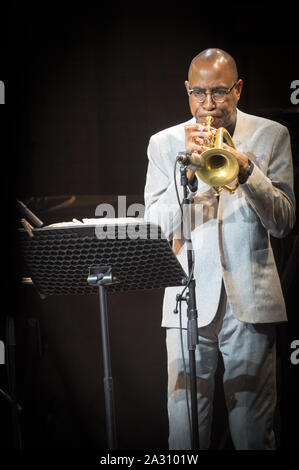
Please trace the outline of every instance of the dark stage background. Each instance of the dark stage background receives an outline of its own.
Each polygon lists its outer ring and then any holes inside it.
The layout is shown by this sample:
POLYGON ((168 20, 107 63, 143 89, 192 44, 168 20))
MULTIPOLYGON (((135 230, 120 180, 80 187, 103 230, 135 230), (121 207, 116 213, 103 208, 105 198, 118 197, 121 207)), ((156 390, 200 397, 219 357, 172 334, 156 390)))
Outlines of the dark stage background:
MULTIPOLYGON (((64 296, 41 299, 33 287, 20 285, 18 277, 21 271, 16 248, 14 199, 22 199, 46 223, 94 216, 96 207, 100 202, 110 202, 117 207, 117 195, 127 195, 127 203, 142 202, 147 165, 146 150, 150 136, 160 130, 190 118, 184 85, 190 61, 199 52, 208 47, 221 47, 235 57, 245 84, 239 106, 241 110, 276 120, 288 126, 292 139, 297 194, 299 164, 298 107, 290 102, 291 82, 299 79, 298 62, 299 45, 295 11, 253 2, 217 6, 156 4, 151 2, 136 8, 131 5, 92 6, 87 2, 78 6, 65 2, 44 2, 37 5, 12 3, 3 20, 7 29, 2 30, 0 79, 5 82, 6 105, 1 107, 2 139, 7 145, 2 155, 3 246, 1 339, 6 342, 5 325, 7 316, 15 315, 16 341, 17 390, 24 449, 104 449, 106 445, 102 360, 98 303, 97 296, 64 296)), ((166 405, 167 383, 166 356, 164 332, 160 327, 162 290, 108 295, 113 377, 115 386, 119 446, 123 449, 167 449, 168 426, 166 405)), ((299 367, 290 363, 291 342, 299 338, 299 328, 297 314, 298 230, 298 225, 284 241, 273 240, 288 309, 289 323, 278 327, 278 407, 276 423, 278 444, 281 449, 295 449, 297 445, 296 427, 299 420, 299 406, 296 390, 299 374, 299 367)), ((221 385, 222 364, 220 360, 217 376, 214 423, 211 449, 231 449, 221 385)), ((12 449, 10 404, 0 395, 0 413, 3 418, 0 433, 0 449, 12 449)), ((8 391, 7 369, 0 364, 0 389, 8 391)))

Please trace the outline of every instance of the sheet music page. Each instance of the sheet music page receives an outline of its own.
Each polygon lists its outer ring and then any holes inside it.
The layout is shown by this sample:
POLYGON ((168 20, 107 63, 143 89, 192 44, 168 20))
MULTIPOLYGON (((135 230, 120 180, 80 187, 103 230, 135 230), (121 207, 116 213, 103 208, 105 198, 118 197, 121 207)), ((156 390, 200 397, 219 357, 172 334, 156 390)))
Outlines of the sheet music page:
POLYGON ((51 224, 48 225, 43 227, 44 228, 64 227, 79 225, 83 225, 83 222, 78 220, 78 219, 73 218, 72 221, 67 221, 59 222, 51 224))
POLYGON ((47 228, 62 227, 60 228, 78 225, 116 225, 123 224, 121 225, 128 224, 138 224, 145 223, 145 219, 141 218, 130 217, 116 218, 108 218, 102 217, 104 218, 84 218, 80 221, 74 218, 72 221, 66 221, 54 223, 46 226, 43 228, 47 228))
POLYGON ((142 218, 129 217, 117 218, 108 218, 105 217, 101 218, 84 218, 82 219, 84 224, 93 225, 108 225, 127 224, 134 224, 143 223, 146 221, 142 218))

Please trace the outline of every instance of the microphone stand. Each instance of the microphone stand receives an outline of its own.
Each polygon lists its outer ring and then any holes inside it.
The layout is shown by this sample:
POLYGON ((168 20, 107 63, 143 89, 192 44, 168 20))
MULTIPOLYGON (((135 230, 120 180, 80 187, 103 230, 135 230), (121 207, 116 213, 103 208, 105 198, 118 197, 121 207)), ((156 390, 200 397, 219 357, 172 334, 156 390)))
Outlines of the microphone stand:
POLYGON ((191 400, 192 450, 199 450, 198 410, 197 401, 197 384, 196 369, 195 354, 196 346, 199 342, 198 333, 197 312, 195 290, 195 280, 193 274, 193 249, 191 237, 191 224, 189 207, 193 200, 192 198, 188 198, 188 181, 187 177, 186 166, 180 161, 181 184, 183 187, 183 232, 187 242, 187 250, 188 272, 189 278, 191 277, 188 284, 188 295, 186 295, 187 307, 187 315, 188 319, 187 324, 187 333, 189 357, 190 383, 191 400))

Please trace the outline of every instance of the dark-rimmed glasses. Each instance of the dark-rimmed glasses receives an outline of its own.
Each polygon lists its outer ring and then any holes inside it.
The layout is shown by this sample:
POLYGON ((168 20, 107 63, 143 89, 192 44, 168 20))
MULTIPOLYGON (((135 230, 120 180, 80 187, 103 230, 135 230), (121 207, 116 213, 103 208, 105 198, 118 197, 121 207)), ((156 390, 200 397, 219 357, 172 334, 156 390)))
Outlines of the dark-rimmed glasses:
POLYGON ((196 100, 197 101, 201 103, 205 101, 208 94, 210 94, 214 102, 224 102, 226 95, 228 95, 239 81, 239 79, 237 79, 235 83, 228 89, 220 87, 208 92, 200 88, 195 87, 191 89, 189 88, 187 91, 189 96, 192 95, 196 100))

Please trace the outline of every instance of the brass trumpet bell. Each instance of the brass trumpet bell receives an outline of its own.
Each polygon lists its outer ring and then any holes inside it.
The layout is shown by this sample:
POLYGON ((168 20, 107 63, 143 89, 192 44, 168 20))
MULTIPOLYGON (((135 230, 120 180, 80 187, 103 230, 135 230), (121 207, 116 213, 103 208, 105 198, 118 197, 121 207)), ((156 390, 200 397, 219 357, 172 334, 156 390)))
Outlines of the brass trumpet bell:
MULTIPOLYGON (((238 181, 232 186, 228 185, 236 179, 239 172, 239 165, 235 156, 229 151, 223 148, 223 141, 226 140, 227 144, 234 148, 236 148, 229 133, 223 126, 218 129, 216 129, 216 136, 212 136, 204 139, 204 145, 210 147, 209 149, 202 152, 201 157, 203 163, 201 168, 196 172, 199 178, 206 183, 211 186, 215 193, 218 194, 223 189, 227 190, 228 192, 233 193, 238 186, 238 181)), ((206 123, 209 130, 214 129, 210 126, 214 118, 212 116, 207 116, 206 123)))

